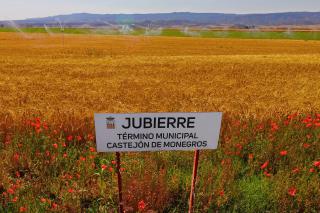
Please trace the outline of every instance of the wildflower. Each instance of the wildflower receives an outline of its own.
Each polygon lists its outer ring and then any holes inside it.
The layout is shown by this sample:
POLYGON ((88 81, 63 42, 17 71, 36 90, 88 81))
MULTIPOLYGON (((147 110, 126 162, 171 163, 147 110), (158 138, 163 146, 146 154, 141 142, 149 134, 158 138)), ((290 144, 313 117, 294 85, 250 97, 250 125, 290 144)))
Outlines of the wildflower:
POLYGON ((43 128, 46 130, 48 130, 48 126, 46 122, 43 123, 43 128))
POLYGON ((89 141, 93 141, 94 137, 92 134, 88 134, 88 139, 89 141))
POLYGON ((306 126, 308 128, 312 127, 312 123, 307 123, 306 126))
POLYGON ((288 189, 288 194, 293 197, 296 195, 297 191, 298 190, 294 187, 292 187, 288 189))
POLYGON ((264 171, 264 175, 267 177, 271 177, 271 174, 266 171, 264 171))
POLYGON ((312 119, 310 115, 306 117, 302 122, 306 124, 312 122, 312 119))
POLYGON ((53 146, 56 150, 58 148, 58 144, 56 143, 54 143, 53 146))
POLYGON ((17 196, 13 198, 12 201, 13 202, 17 202, 18 198, 17 196))
POLYGON ((52 203, 52 209, 54 209, 58 207, 58 204, 54 203, 52 203))
POLYGON ((309 171, 310 173, 314 173, 315 171, 315 169, 314 168, 310 168, 309 171))
POLYGON ((259 130, 263 130, 264 128, 264 124, 262 123, 258 125, 257 128, 259 130))
POLYGON ((82 139, 82 137, 81 136, 77 136, 77 141, 81 141, 82 139))
POLYGON ((293 113, 295 114, 288 115, 287 119, 288 118, 290 120, 294 119, 297 115, 297 113, 293 113))
POLYGON ((287 151, 285 150, 284 150, 280 152, 281 157, 282 156, 286 156, 287 155, 287 151))
POLYGON ((43 203, 46 203, 46 199, 42 197, 41 199, 40 197, 40 201, 43 203))
POLYGON ((242 150, 243 146, 242 145, 238 143, 237 145, 236 143, 236 147, 240 150, 242 150))
POLYGON ((19 208, 19 212, 26 212, 27 209, 25 209, 27 208, 22 206, 19 208))
POLYGON ((251 161, 254 157, 254 156, 252 153, 248 155, 248 157, 251 161))
POLYGON ((10 194, 14 194, 14 190, 11 188, 10 188, 6 191, 10 194))
POLYGON ((120 171, 123 172, 125 171, 125 168, 120 168, 120 171))
POLYGON ((269 160, 267 161, 259 168, 264 169, 269 165, 267 164, 269 164, 269 160))
POLYGON ((102 164, 101 167, 102 170, 104 170, 108 167, 104 164, 102 164))
POLYGON ((144 201, 142 199, 140 202, 139 200, 138 207, 139 211, 141 211, 145 209, 146 205, 144 201))
POLYGON ((68 190, 69 193, 73 193, 74 191, 74 189, 70 188, 68 190))
POLYGON ((67 138, 67 142, 68 140, 69 142, 73 140, 73 136, 71 135, 70 134, 67 138))
POLYGON ((294 173, 298 173, 300 171, 299 168, 295 168, 291 171, 294 173))
POLYGON ((271 131, 275 132, 276 131, 279 129, 279 125, 278 127, 277 123, 273 122, 271 122, 271 131))
POLYGON ((95 148, 93 147, 91 147, 89 148, 90 152, 95 152, 95 148))
POLYGON ((306 143, 302 145, 304 146, 303 147, 306 149, 310 147, 311 145, 307 143, 306 143))
POLYGON ((116 163, 116 161, 112 160, 111 162, 114 166, 116 163))
POLYGON ((315 161, 313 165, 316 167, 319 167, 320 169, 320 161, 315 161))
POLYGON ((113 172, 113 168, 111 166, 109 169, 110 172, 113 172))
POLYGON ((307 139, 309 139, 313 136, 310 134, 308 134, 306 135, 307 139))
POLYGON ((224 190, 220 190, 219 192, 219 196, 222 196, 220 197, 224 196, 225 193, 224 190))
POLYGON ((17 170, 15 174, 17 178, 20 178, 21 176, 20 172, 18 171, 17 170))
POLYGON ((67 154, 65 152, 63 155, 63 158, 67 158, 67 154))
POLYGON ((19 153, 15 153, 13 157, 15 161, 19 161, 20 156, 19 153))

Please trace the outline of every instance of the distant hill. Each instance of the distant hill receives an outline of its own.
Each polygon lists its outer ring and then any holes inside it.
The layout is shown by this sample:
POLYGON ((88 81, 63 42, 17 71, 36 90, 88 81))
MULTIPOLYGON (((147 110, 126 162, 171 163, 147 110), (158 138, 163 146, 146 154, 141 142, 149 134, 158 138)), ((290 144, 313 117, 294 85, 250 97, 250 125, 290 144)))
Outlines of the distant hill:
MULTIPOLYGON (((175 13, 165 13, 143 14, 96 14, 82 13, 66 15, 61 15, 42 18, 34 18, 22 20, 15 20, 14 22, 20 25, 27 26, 41 26, 45 25, 52 26, 57 26, 59 22, 60 22, 67 26, 80 26, 84 25, 91 26, 121 25, 126 24, 148 26, 148 25, 163 26, 169 26, 186 25, 190 26, 197 25, 218 25, 260 26, 298 25, 320 25, 320 12, 295 12, 281 13, 259 14, 234 14, 212 13, 199 13, 177 12, 175 13)), ((3 20, 0 24, 3 26, 9 23, 3 20)))

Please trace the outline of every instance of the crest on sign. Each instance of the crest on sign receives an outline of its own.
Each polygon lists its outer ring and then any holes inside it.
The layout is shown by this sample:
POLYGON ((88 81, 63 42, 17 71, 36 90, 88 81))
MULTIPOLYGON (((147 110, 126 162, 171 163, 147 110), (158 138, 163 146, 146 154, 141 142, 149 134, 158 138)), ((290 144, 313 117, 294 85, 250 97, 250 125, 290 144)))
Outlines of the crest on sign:
POLYGON ((113 117, 107 117, 106 120, 106 128, 109 129, 115 129, 115 118, 113 117))

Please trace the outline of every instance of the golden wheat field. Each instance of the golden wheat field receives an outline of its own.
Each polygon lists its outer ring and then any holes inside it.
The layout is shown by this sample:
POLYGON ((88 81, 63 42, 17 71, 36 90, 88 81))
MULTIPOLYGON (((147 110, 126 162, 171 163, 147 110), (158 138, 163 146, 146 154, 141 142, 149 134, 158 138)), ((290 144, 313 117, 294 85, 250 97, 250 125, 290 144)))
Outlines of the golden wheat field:
POLYGON ((270 116, 277 112, 285 113, 299 111, 320 111, 320 42, 316 41, 229 39, 184 38, 164 37, 75 35, 59 35, 0 33, 0 107, 2 112, 18 116, 27 111, 36 112, 49 116, 59 112, 71 112, 76 115, 92 116, 94 112, 140 112, 203 111, 220 111, 251 116, 270 116))

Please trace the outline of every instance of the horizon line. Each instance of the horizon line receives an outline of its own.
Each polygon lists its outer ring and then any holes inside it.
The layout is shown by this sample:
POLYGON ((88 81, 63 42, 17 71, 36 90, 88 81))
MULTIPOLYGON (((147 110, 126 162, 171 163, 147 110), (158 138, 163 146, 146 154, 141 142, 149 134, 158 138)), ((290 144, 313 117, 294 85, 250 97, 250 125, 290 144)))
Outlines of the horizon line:
POLYGON ((20 19, 11 19, 1 20, 0 18, 0 21, 18 21, 22 20, 35 19, 51 17, 62 16, 74 15, 79 14, 83 14, 102 15, 140 15, 159 14, 163 14, 180 13, 184 13, 203 14, 216 14, 235 15, 265 15, 272 14, 291 13, 320 13, 320 9, 319 11, 293 11, 273 12, 267 12, 247 13, 235 13, 215 12, 195 12, 185 11, 165 12, 156 12, 136 13, 100 13, 80 12, 74 12, 61 14, 44 16, 38 17, 32 17, 20 19))

